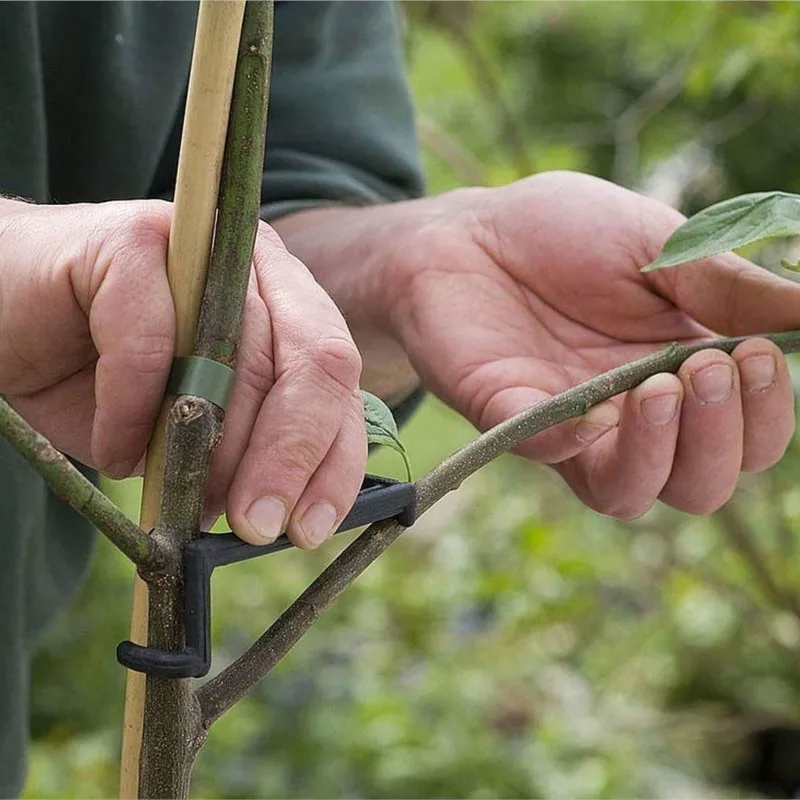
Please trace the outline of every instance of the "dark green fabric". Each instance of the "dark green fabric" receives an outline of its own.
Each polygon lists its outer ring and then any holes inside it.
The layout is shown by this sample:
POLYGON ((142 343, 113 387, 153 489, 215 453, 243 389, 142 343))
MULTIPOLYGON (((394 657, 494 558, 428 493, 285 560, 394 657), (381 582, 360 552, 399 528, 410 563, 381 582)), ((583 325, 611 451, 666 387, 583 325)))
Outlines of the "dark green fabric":
MULTIPOLYGON (((0 193, 38 201, 63 203, 171 196, 197 8, 194 2, 133 2, 0 2, 0 193)), ((394 8, 385 2, 334 2, 280 2, 276 14, 276 49, 268 135, 267 169, 263 185, 264 218, 271 219, 304 206, 330 202, 363 204, 415 196, 422 191, 408 95, 403 82, 394 8)), ((0 574, 0 797, 17 795, 24 776, 29 656, 37 636, 76 591, 90 553, 93 533, 80 518, 55 500, 19 457, 0 442, 0 501, 2 553, 0 574)), ((114 642, 108 642, 108 658, 113 658, 114 642)))

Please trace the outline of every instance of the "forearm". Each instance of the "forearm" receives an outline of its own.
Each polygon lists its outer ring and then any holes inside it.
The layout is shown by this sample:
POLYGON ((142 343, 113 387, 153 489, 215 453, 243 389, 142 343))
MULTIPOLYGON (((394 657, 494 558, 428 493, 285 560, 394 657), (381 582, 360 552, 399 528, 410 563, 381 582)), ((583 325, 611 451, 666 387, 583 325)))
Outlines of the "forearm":
POLYGON ((382 397, 388 404, 396 404, 411 394, 419 384, 419 378, 410 363, 399 339, 392 301, 393 265, 389 256, 394 248, 402 245, 401 234, 410 202, 390 205, 361 208, 323 208, 300 212, 274 221, 273 225, 284 241, 288 249, 306 264, 343 313, 363 358, 362 388, 382 397))

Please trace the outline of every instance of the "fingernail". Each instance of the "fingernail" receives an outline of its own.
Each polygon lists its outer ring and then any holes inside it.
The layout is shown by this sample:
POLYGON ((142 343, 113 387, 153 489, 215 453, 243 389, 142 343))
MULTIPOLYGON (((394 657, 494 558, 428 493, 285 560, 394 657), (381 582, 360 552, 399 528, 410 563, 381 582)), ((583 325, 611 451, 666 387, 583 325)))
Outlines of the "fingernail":
POLYGON ((763 391, 774 384, 776 376, 776 362, 772 355, 751 356, 740 362, 739 368, 743 383, 747 390, 753 392, 763 391))
POLYGON ((730 398, 733 388, 733 374, 730 366, 723 364, 714 364, 696 371, 691 377, 691 382, 696 395, 703 401, 707 403, 720 404, 726 401, 730 398))
POLYGON ((619 423, 619 411, 615 405, 608 403, 604 403, 589 410, 575 425, 575 435, 581 442, 588 443, 594 441, 619 423))
POLYGON ((665 426, 674 419, 678 406, 678 396, 674 394, 668 394, 644 399, 641 403, 641 410, 646 421, 655 426, 665 426))
POLYGON ((305 513, 299 521, 300 530, 310 545, 317 546, 324 542, 333 532, 337 519, 337 513, 334 507, 328 503, 315 503, 305 513))
POLYGON ((274 541, 283 531, 287 514, 285 505, 277 498, 270 496, 265 496, 253 502, 245 515, 254 532, 265 544, 274 541))

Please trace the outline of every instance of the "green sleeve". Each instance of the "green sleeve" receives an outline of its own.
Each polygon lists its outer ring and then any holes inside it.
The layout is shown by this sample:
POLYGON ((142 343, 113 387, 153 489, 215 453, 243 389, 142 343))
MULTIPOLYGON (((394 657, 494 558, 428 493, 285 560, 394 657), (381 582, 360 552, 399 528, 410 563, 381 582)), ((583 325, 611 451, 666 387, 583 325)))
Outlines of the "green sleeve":
POLYGON ((329 2, 279 2, 276 13, 274 70, 270 101, 266 165, 262 192, 265 219, 273 219, 300 208, 328 202, 360 205, 419 197, 423 190, 411 102, 405 81, 396 7, 392 2, 333 1, 329 2))
MULTIPOLYGON (((262 184, 263 219, 272 220, 296 210, 327 204, 361 205, 406 199, 422 195, 423 189, 411 103, 405 80, 395 4, 386 0, 334 0, 302 2, 287 0, 276 4, 275 39, 264 177, 262 184)), ((174 190, 185 95, 151 183, 149 196, 171 198, 174 190)))

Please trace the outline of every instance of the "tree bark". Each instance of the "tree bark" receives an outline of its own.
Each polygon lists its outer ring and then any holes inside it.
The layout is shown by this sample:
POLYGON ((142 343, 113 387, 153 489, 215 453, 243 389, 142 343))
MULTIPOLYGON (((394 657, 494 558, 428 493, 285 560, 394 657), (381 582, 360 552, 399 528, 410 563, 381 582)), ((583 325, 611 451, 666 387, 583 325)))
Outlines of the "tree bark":
POLYGON ((0 396, 0 433, 28 462, 44 479, 55 495, 69 504, 91 522, 119 549, 141 569, 154 569, 161 565, 163 555, 158 540, 151 537, 132 522, 60 452, 43 436, 34 429, 0 396))
MULTIPOLYGON (((201 309, 194 355, 235 367, 259 215, 272 44, 273 3, 257 0, 247 3, 239 46, 220 188, 215 237, 201 309)), ((199 534, 211 454, 222 434, 224 411, 204 398, 184 394, 173 402, 168 420, 163 492, 157 534, 168 543, 168 570, 144 576, 150 586, 149 646, 165 650, 178 650, 184 647, 182 580, 180 555, 184 544, 199 534)), ((188 679, 151 678, 147 678, 140 779, 140 796, 186 798, 193 761, 206 735, 188 679)))

